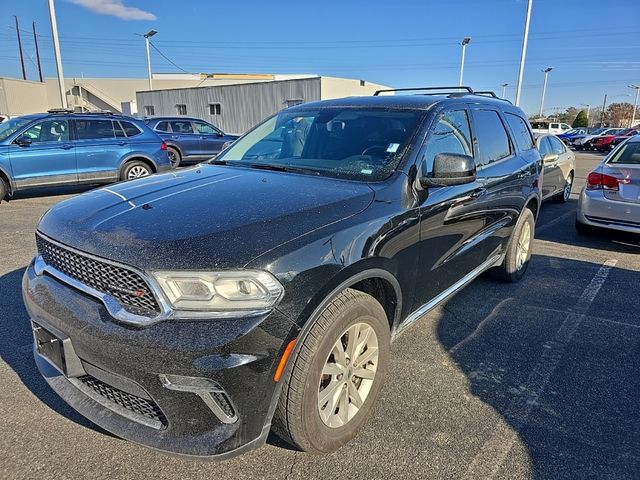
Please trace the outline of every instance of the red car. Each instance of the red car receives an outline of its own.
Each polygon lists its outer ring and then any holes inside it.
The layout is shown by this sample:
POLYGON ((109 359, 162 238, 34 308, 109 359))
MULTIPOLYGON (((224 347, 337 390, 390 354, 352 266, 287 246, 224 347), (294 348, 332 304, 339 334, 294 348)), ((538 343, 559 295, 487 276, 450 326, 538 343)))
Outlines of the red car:
POLYGON ((629 137, 636 135, 640 132, 634 128, 630 128, 623 131, 617 135, 608 135, 596 138, 593 142, 593 146, 596 150, 600 151, 604 151, 611 150, 617 145, 629 137))

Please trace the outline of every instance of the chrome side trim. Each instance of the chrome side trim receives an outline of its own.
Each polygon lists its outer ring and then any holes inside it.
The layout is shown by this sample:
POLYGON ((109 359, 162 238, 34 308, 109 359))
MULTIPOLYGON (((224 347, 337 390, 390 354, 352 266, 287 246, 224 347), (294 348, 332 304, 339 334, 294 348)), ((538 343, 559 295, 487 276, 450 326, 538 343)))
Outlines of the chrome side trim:
POLYGON ((485 271, 492 267, 500 264, 504 258, 504 254, 499 254, 491 257, 486 261, 463 277, 458 281, 428 302, 423 305, 407 316, 407 317, 396 329, 393 333, 394 338, 417 321, 426 314, 443 302, 450 298, 485 271))

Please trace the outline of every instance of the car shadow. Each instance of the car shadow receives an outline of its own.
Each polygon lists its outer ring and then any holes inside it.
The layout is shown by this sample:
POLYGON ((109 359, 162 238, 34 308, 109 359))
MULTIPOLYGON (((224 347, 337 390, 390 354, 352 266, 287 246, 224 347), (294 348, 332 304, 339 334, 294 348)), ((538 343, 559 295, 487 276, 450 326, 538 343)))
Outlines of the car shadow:
POLYGON ((24 385, 39 399, 51 409, 76 423, 104 434, 113 436, 78 413, 59 397, 54 392, 40 374, 33 358, 33 338, 28 315, 23 303, 21 285, 24 267, 0 276, 0 329, 3 333, 0 337, 0 357, 18 376, 24 385))
POLYGON ((602 273, 602 264, 571 260, 553 256, 535 255, 524 279, 519 284, 499 284, 482 276, 433 314, 436 322, 436 334, 447 355, 466 376, 470 392, 502 417, 469 466, 472 477, 485 477, 500 471, 509 478, 510 450, 524 449, 529 457, 533 478, 633 478, 640 470, 640 459, 637 448, 640 443, 640 419, 637 396, 640 386, 637 373, 640 369, 640 302, 633 286, 640 285, 640 272, 626 269, 619 265, 607 271, 606 280, 599 284, 597 280, 602 273), (593 291, 594 279, 601 289, 593 291), (585 303, 585 296, 594 301, 585 303))

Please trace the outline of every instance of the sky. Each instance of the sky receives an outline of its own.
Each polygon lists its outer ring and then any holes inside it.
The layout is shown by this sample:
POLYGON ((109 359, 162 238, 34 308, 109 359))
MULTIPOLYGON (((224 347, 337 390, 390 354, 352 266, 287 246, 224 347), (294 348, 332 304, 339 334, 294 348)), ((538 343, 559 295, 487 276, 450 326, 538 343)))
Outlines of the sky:
MULTIPOLYGON (((458 85, 462 37, 472 37, 466 52, 464 83, 478 90, 502 91, 501 84, 508 83, 506 98, 513 100, 515 95, 527 0, 386 0, 301 0, 243 0, 234 2, 213 0, 55 0, 65 77, 146 77, 145 43, 140 35, 153 28, 159 32, 153 39, 152 62, 153 72, 307 73, 362 79, 395 87, 458 85)), ((582 104, 601 105, 605 94, 610 102, 633 102, 635 93, 627 84, 640 84, 640 0, 534 0, 524 77, 521 105, 528 115, 539 111, 545 67, 551 67, 545 105, 545 114, 582 104)), ((19 18, 28 79, 37 80, 32 22, 36 22, 44 74, 47 78, 56 75, 47 0, 3 1, 0 17, 0 76, 21 77, 21 70, 13 15, 19 18)))

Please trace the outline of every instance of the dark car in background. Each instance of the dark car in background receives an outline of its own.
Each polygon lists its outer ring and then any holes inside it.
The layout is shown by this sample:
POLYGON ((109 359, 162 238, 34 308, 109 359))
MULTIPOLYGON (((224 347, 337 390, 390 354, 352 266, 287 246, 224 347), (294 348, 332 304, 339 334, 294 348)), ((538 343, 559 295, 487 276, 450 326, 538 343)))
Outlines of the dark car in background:
POLYGON ((608 135, 596 137, 593 141, 593 148, 599 151, 604 152, 612 150, 616 146, 622 142, 633 136, 638 135, 638 130, 634 128, 628 128, 630 129, 625 129, 618 133, 613 135, 608 135))
POLYGON ((158 117, 146 118, 145 122, 167 143, 169 157, 174 168, 178 166, 196 163, 212 158, 216 155, 228 144, 236 140, 239 136, 226 134, 213 125, 200 119, 180 116, 181 117, 158 117))
POLYGON ((137 178, 169 170, 171 166, 164 141, 142 122, 131 117, 106 113, 75 113, 65 110, 52 110, 47 113, 35 114, 12 118, 0 124, 0 200, 21 190, 39 187, 68 186, 83 184, 101 184, 137 178))
POLYGON ((23 276, 23 295, 34 332, 36 364, 49 384, 65 401, 101 427, 123 438, 172 453, 225 458, 262 445, 271 430, 306 452, 331 453, 354 437, 370 416, 389 367, 390 340, 487 270, 502 281, 516 282, 525 274, 531 256, 536 218, 541 202, 541 159, 524 112, 507 101, 475 94, 467 87, 417 89, 427 94, 344 98, 304 104, 281 111, 255 127, 216 158, 197 167, 99 189, 59 203, 43 216, 36 231, 38 253, 23 276))

